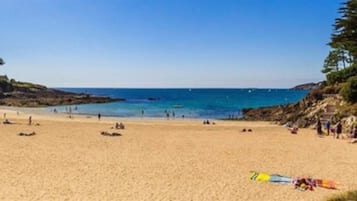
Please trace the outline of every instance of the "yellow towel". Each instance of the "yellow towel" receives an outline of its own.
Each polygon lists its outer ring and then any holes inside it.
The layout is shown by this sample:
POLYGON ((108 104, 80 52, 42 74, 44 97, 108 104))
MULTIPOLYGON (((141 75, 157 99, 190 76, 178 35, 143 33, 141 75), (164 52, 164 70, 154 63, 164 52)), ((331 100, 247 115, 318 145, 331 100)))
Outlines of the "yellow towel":
POLYGON ((270 180, 270 175, 266 173, 261 173, 253 171, 249 172, 251 173, 250 179, 252 180, 259 181, 266 181, 266 182, 270 180))

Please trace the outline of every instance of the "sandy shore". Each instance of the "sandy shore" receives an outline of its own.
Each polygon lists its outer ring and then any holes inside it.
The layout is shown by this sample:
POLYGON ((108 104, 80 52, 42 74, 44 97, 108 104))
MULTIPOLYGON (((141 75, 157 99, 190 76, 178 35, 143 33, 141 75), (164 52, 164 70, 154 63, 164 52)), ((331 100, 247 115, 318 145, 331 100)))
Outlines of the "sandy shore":
POLYGON ((95 118, 77 117, 69 119, 63 115, 30 114, 22 112, 18 115, 13 111, 0 110, 0 119, 5 111, 8 119, 17 123, 12 125, 0 125, 0 200, 172 200, 198 200, 286 200, 322 200, 331 195, 352 189, 357 189, 357 144, 349 144, 344 140, 335 140, 331 137, 318 138, 311 129, 301 129, 297 135, 292 135, 285 128, 265 122, 242 122, 216 121, 216 125, 203 125, 199 120, 178 120, 116 119, 125 123, 126 129, 121 131, 122 137, 109 137, 100 135, 99 131, 112 131, 115 120, 104 118, 100 121, 95 118), (318 188, 312 192, 303 192, 296 190, 290 185, 283 185, 250 181, 249 176, 250 170, 294 176, 310 176, 335 180, 339 183, 339 190, 331 190, 318 188), (17 136, 18 132, 37 132, 36 136, 26 137, 17 136), (34 124, 39 122, 40 126, 27 126, 27 117, 32 115, 34 124), (251 128, 253 132, 240 133, 243 128, 251 128))

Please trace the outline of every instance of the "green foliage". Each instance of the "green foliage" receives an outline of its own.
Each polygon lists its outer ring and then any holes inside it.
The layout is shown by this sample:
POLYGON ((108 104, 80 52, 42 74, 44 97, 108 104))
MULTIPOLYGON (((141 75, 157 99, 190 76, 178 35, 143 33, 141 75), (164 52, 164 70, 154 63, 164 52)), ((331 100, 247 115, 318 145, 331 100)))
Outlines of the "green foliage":
POLYGON ((339 71, 340 69, 341 64, 343 68, 346 68, 346 65, 351 63, 351 59, 347 56, 348 52, 339 47, 337 48, 333 48, 329 53, 324 62, 324 64, 323 68, 321 72, 327 74, 331 72, 339 71))
POLYGON ((329 85, 331 86, 327 86, 323 88, 323 93, 326 94, 338 94, 341 88, 341 86, 337 85, 329 85))
POLYGON ((343 194, 332 197, 326 200, 327 201, 357 201, 357 190, 355 191, 350 191, 343 194))
POLYGON ((348 78, 352 77, 357 75, 357 64, 355 64, 347 68, 343 69, 339 71, 331 72, 325 77, 327 77, 327 81, 328 85, 330 85, 338 83, 346 82, 348 78))
POLYGON ((343 86, 340 92, 343 98, 347 101, 353 103, 357 102, 357 76, 353 76, 355 77, 350 77, 347 81, 343 86))
POLYGON ((356 68, 346 70, 352 66, 357 64, 357 0, 348 0, 341 5, 343 6, 339 9, 340 17, 335 20, 334 28, 329 45, 332 48, 325 60, 322 72, 327 74, 327 80, 329 84, 332 84, 344 82, 350 77, 356 75, 356 68))
POLYGON ((332 34, 331 41, 329 44, 332 48, 336 48, 341 49, 346 51, 348 57, 354 62, 357 58, 357 0, 347 0, 339 10, 341 17, 335 20, 334 29, 334 33, 332 34))
POLYGON ((337 115, 342 119, 342 118, 347 117, 351 115, 355 115, 356 117, 357 113, 357 103, 353 103, 355 104, 345 104, 338 107, 338 111, 337 115))
POLYGON ((325 73, 329 73, 334 71, 338 71, 339 69, 338 62, 339 64, 338 56, 338 52, 334 50, 332 51, 330 51, 327 57, 324 62, 324 67, 322 71, 320 72, 325 73))

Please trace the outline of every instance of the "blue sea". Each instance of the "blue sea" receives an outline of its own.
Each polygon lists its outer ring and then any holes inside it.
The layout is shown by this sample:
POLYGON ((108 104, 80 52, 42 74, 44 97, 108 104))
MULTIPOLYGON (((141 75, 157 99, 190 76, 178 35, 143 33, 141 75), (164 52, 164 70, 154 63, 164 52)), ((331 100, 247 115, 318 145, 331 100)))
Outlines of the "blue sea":
MULTIPOLYGON (((72 113, 90 114, 94 115, 100 113, 104 116, 131 117, 164 117, 168 116, 178 118, 207 118, 218 119, 232 117, 242 117, 242 108, 254 108, 266 106, 271 106, 298 102, 309 92, 302 90, 279 89, 210 89, 141 89, 105 88, 60 88, 60 90, 79 93, 87 93, 98 96, 108 96, 114 98, 122 98, 127 99, 124 101, 99 104, 88 104, 75 106, 71 106, 72 113)), ((50 109, 56 108, 60 113, 69 110, 69 106, 57 106, 48 108, 50 109)))

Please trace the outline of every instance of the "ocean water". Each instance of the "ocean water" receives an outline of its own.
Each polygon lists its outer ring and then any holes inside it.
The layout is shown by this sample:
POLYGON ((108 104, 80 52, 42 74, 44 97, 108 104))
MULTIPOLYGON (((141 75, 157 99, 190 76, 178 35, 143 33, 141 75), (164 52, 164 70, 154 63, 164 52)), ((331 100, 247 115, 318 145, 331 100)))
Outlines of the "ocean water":
MULTIPOLYGON (((309 92, 302 90, 278 89, 132 89, 110 88, 61 88, 61 90, 72 92, 80 92, 92 94, 98 96, 108 96, 114 98, 123 98, 127 101, 98 104, 91 104, 79 105, 75 107, 71 106, 72 113, 91 114, 96 114, 100 113, 105 116, 132 117, 166 117, 167 113, 172 117, 180 118, 184 117, 191 118, 211 118, 215 119, 226 118, 230 116, 241 117, 243 108, 253 108, 293 103, 297 102, 305 96, 309 92)), ((69 106, 57 106, 48 108, 53 110, 55 107, 60 113, 69 110, 69 106)))

